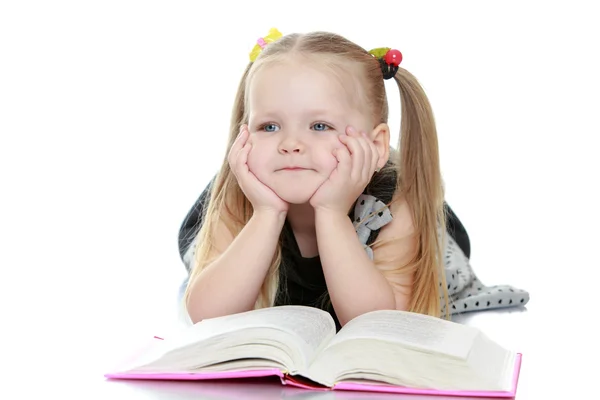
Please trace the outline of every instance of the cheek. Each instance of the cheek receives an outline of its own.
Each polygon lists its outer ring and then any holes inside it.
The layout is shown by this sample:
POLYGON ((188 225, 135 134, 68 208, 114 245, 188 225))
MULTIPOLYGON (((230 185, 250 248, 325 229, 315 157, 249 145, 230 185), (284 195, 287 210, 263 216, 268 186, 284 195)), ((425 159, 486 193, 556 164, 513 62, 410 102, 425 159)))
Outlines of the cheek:
POLYGON ((338 163, 336 158, 335 157, 331 152, 327 152, 326 156, 322 157, 322 165, 325 172, 330 173, 336 168, 338 163))
POLYGON ((327 143, 323 145, 320 157, 323 168, 328 172, 333 171, 337 166, 338 162, 336 158, 333 153, 335 149, 339 149, 344 148, 344 145, 336 138, 331 138, 327 143))

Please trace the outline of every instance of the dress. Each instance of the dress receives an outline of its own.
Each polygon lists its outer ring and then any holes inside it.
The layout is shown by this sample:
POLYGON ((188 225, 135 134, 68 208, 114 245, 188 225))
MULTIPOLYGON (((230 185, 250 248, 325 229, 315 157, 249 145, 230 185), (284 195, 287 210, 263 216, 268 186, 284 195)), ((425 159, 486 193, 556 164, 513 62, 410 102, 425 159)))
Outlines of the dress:
MULTIPOLYGON (((500 285, 486 286, 478 279, 469 262, 470 250, 470 241, 465 228, 448 204, 444 203, 447 231, 444 254, 444 268, 450 302, 450 314, 527 305, 530 294, 524 290, 508 285, 500 285)), ((323 308, 331 314, 339 330, 340 324, 332 307, 322 303, 322 299, 327 289, 319 257, 302 258, 290 224, 286 221, 281 233, 282 253, 283 262, 280 266, 280 290, 276 295, 275 305, 294 304, 323 308)), ((393 217, 386 204, 392 200, 395 178, 387 176, 374 179, 357 200, 350 214, 358 236, 368 255, 372 258, 372 252, 369 246, 375 241, 381 228, 391 221, 393 217)), ((201 226, 204 207, 209 197, 211 181, 204 190, 182 223, 179 233, 179 251, 182 260, 189 274, 195 246, 194 241, 201 226)), ((187 279, 181 287, 180 296, 187 284, 187 279)), ((445 315, 445 305, 441 311, 445 315)), ((440 281, 440 298, 442 293, 440 281)))

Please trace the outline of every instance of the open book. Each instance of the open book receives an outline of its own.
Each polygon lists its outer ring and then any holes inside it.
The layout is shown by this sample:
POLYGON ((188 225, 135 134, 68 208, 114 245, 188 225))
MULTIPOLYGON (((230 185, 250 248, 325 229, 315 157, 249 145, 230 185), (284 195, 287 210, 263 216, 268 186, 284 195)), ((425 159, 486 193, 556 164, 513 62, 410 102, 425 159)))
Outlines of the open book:
POLYGON ((484 397, 515 397, 520 368, 521 354, 503 348, 476 328, 438 318, 407 312, 388 310, 370 312, 357 317, 345 325, 337 334, 334 322, 330 314, 317 308, 298 306, 279 306, 205 320, 179 332, 175 336, 159 340, 150 349, 119 369, 104 376, 114 379, 149 379, 194 380, 254 377, 278 375, 284 384, 313 389, 332 390, 349 390, 484 397))

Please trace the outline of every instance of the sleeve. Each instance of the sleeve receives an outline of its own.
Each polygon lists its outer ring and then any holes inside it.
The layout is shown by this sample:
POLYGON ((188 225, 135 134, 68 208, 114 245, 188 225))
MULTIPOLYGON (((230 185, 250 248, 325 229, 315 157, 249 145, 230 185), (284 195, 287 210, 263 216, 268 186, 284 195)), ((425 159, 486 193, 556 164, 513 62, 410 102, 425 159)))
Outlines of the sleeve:
POLYGON ((180 257, 189 274, 191 270, 191 260, 195 246, 195 240, 202 225, 203 219, 208 202, 210 199, 210 192, 215 178, 214 176, 207 185, 186 215, 180 227, 178 235, 178 245, 180 257))
POLYGON ((462 223, 454 212, 448 204, 444 201, 444 207, 446 212, 447 218, 447 230, 450 235, 456 242, 467 258, 470 258, 470 240, 467 232, 465 228, 462 223))

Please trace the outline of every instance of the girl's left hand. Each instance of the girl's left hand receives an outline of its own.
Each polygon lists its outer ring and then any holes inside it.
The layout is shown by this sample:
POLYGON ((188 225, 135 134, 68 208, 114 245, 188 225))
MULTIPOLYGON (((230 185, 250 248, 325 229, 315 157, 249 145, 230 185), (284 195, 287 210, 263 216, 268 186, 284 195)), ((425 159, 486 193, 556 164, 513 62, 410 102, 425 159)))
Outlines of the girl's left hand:
POLYGON ((310 199, 310 203, 315 210, 325 210, 339 212, 347 215, 352 205, 364 190, 374 174, 379 158, 379 154, 372 141, 367 137, 366 133, 356 131, 352 126, 346 129, 347 135, 340 135, 339 139, 343 146, 334 150, 334 155, 338 162, 337 167, 333 170, 328 179, 324 182, 310 199))

